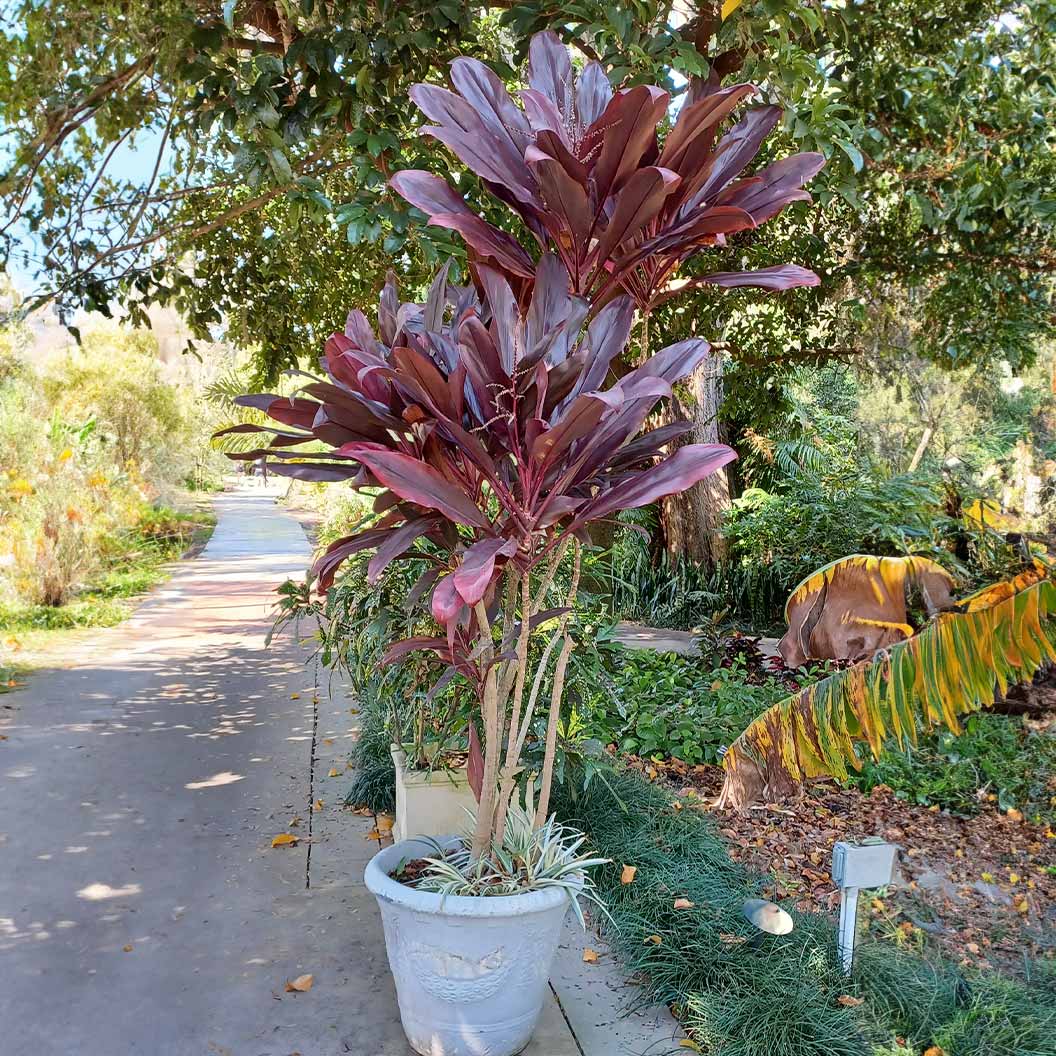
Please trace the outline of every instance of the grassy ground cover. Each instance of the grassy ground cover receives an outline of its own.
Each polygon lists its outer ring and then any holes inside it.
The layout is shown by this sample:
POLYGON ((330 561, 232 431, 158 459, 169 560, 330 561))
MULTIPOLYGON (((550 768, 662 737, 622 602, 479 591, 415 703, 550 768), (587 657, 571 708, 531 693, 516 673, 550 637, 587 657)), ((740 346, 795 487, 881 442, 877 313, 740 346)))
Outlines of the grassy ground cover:
POLYGON ((991 1056, 1050 1056, 1056 1052, 1056 978, 1048 964, 1025 965, 1026 984, 991 972, 970 972, 941 959, 925 959, 880 941, 862 945, 853 978, 845 980, 835 961, 834 924, 828 914, 792 912, 796 928, 787 936, 762 936, 740 915, 743 900, 760 895, 770 879, 732 861, 712 819, 693 810, 680 809, 666 793, 635 774, 614 772, 573 799, 566 793, 559 806, 563 819, 586 830, 595 851, 614 860, 595 877, 612 919, 603 923, 623 963, 642 980, 647 995, 672 1005, 700 1051, 731 1056, 991 1056), (626 864, 635 867, 633 882, 624 883, 626 864))

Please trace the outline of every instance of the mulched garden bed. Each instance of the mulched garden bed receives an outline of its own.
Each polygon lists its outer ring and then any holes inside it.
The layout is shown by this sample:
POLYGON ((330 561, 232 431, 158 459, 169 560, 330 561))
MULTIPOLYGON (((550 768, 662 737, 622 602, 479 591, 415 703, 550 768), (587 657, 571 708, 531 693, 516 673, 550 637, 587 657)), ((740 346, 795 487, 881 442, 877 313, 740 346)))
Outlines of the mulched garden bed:
MULTIPOLYGON (((1012 973, 1022 972, 1025 958, 1056 957, 1056 831, 1027 821, 1017 812, 986 809, 974 817, 961 817, 899 799, 883 785, 866 794, 824 781, 813 784, 798 801, 754 807, 744 812, 715 812, 715 820, 733 859, 775 877, 767 897, 792 901, 799 910, 836 912, 840 901, 829 872, 832 844, 876 836, 900 845, 901 882, 860 905, 868 911, 867 928, 912 950, 935 944, 956 962, 973 967, 995 966, 1012 973)), ((661 763, 629 757, 628 764, 674 792, 676 809, 710 810, 723 779, 720 767, 686 765, 677 760, 661 763)))

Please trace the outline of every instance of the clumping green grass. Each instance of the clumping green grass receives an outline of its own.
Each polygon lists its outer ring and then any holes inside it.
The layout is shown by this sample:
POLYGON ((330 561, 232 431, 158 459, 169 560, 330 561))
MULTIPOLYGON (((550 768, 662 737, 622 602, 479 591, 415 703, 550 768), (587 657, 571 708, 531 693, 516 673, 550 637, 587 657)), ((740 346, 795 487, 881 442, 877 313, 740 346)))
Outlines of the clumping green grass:
POLYGON ((876 941, 859 947, 853 978, 845 979, 836 961, 834 922, 827 915, 799 913, 786 905, 796 924, 789 936, 760 935, 741 915, 743 900, 759 896, 766 879, 732 862, 711 818, 691 810, 676 811, 668 795, 632 772, 612 772, 572 800, 562 794, 556 805, 562 820, 587 832, 593 852, 614 862, 595 871, 595 881, 611 917, 601 922, 622 962, 644 984, 645 997, 671 1005, 703 1052, 728 1056, 909 1056, 937 1044, 946 1056, 1056 1056, 1056 987, 1051 966, 1033 966, 1029 984, 1017 982, 993 973, 964 975, 952 964, 925 960, 876 941), (633 883, 620 883, 624 863, 638 868, 633 883), (692 908, 674 909, 677 897, 692 901, 692 908))
POLYGON ((206 541, 217 521, 211 513, 197 511, 192 514, 171 515, 168 522, 178 524, 178 530, 156 532, 154 522, 144 523, 143 530, 131 533, 104 570, 62 606, 55 606, 0 603, 0 631, 15 633, 115 626, 131 615, 135 599, 168 577, 167 565, 181 556, 191 544, 206 541))
POLYGON ((353 781, 344 801, 346 806, 367 808, 375 812, 392 812, 395 808, 395 770, 390 751, 390 737, 385 727, 383 700, 368 686, 360 693, 361 723, 359 736, 351 754, 354 771, 353 781))

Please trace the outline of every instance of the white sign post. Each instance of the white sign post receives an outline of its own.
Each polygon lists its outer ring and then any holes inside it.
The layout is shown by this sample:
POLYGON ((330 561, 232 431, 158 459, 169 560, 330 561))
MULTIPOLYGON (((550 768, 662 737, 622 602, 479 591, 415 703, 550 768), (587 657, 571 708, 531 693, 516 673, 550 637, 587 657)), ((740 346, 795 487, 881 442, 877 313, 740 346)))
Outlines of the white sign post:
POLYGON ((858 897, 860 888, 876 888, 891 884, 898 850, 897 846, 879 841, 867 841, 860 844, 838 842, 834 845, 831 874, 834 882, 840 889, 841 895, 838 942, 840 960, 845 973, 849 974, 852 967, 858 897))

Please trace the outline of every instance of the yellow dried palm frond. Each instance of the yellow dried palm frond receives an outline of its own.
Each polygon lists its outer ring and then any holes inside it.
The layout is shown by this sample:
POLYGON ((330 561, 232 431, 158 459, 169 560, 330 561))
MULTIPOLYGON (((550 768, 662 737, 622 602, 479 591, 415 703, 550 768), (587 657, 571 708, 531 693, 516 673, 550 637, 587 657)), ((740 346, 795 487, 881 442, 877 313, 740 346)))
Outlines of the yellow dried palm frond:
POLYGON ((835 579, 852 571, 859 572, 871 581, 878 602, 883 602, 885 589, 889 597, 904 596, 907 581, 931 574, 937 575, 945 579, 952 585, 954 581, 949 572, 932 560, 918 556, 886 557, 856 554, 831 562, 806 577, 792 590, 785 607, 785 619, 789 621, 791 607, 806 598, 823 590, 835 579))
POLYGON ((1056 661, 1056 585, 1039 565, 1008 582, 996 584, 962 601, 955 610, 938 614, 917 634, 853 666, 833 674, 769 709, 749 726, 728 751, 724 761, 727 775, 719 805, 740 807, 764 795, 774 798, 792 791, 805 778, 827 775, 845 779, 849 767, 860 768, 855 743, 866 742, 875 759, 890 736, 900 745, 916 742, 917 728, 942 725, 959 734, 960 718, 994 702, 995 689, 1004 694, 1009 685, 1030 680, 1044 661, 1056 661))

